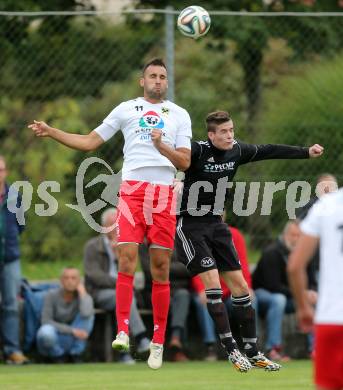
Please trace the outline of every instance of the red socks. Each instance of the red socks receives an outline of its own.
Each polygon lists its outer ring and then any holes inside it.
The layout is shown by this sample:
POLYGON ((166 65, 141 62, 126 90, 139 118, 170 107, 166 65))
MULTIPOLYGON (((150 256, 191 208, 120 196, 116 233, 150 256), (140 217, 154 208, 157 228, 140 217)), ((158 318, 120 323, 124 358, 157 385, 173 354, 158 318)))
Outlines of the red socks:
POLYGON ((117 329, 117 333, 123 331, 127 334, 129 334, 129 320, 132 301, 133 295, 133 284, 134 276, 130 275, 119 272, 117 281, 116 286, 116 309, 117 329))
MULTIPOLYGON (((154 330, 153 343, 164 344, 165 338, 165 334, 168 316, 170 300, 170 286, 168 281, 164 283, 153 281, 152 288, 152 300, 153 314, 154 330)), ((116 307, 117 329, 117 333, 123 331, 127 334, 129 334, 129 319, 133 293, 133 283, 134 277, 130 275, 121 273, 119 271, 116 287, 116 307)))
POLYGON ((152 281, 152 296, 153 318, 154 328, 153 343, 164 344, 165 338, 165 334, 168 316, 170 300, 170 286, 169 282, 160 283, 162 282, 152 281))

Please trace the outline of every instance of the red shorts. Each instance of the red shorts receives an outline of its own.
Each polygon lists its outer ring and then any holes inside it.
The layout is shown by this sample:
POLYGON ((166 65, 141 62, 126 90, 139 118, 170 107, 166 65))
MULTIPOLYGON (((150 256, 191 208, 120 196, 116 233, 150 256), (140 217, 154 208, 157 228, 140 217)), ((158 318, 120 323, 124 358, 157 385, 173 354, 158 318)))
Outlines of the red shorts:
POLYGON ((173 249, 176 224, 176 217, 175 213, 176 207, 176 194, 174 197, 173 186, 163 185, 156 185, 145 182, 137 181, 124 181, 121 185, 119 194, 118 215, 117 225, 118 243, 122 242, 131 242, 142 243, 145 236, 149 244, 154 244, 173 249))
POLYGON ((315 326, 315 381, 316 385, 334 389, 343 388, 343 325, 324 325, 320 324, 315 326))

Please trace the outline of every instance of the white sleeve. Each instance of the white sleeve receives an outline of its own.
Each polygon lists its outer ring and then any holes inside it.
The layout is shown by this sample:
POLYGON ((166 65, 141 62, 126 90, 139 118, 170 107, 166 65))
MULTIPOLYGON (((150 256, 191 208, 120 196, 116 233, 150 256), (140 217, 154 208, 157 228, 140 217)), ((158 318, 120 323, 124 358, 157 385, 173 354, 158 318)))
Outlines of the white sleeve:
POLYGON ((192 138, 192 134, 191 121, 190 117, 187 111, 183 109, 180 116, 180 122, 179 127, 177 132, 177 136, 182 135, 190 138, 191 139, 192 138))
POLYGON ((115 131, 112 127, 105 123, 103 123, 93 130, 98 133, 98 134, 105 142, 109 140, 117 131, 116 129, 115 131))
POLYGON ((303 233, 316 237, 320 237, 321 218, 323 214, 322 209, 323 206, 321 201, 319 200, 311 207, 307 215, 304 219, 300 224, 300 228, 303 233))
POLYGON ((176 137, 175 148, 184 148, 191 149, 191 139, 189 136, 181 135, 177 135, 176 137))
POLYGON ((110 139, 117 131, 121 129, 122 120, 123 104, 125 103, 121 103, 121 104, 114 108, 108 116, 103 120, 103 124, 97 127, 95 130, 100 136, 104 141, 106 141, 110 139))

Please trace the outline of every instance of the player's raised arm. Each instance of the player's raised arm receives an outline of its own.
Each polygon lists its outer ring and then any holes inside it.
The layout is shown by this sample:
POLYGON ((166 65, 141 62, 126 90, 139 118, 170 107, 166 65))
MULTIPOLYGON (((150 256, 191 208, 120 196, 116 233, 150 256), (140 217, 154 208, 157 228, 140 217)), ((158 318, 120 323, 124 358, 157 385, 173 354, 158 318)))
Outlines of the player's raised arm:
POLYGON ((46 123, 42 121, 35 121, 27 127, 31 128, 37 137, 49 137, 64 145, 65 145, 73 149, 84 151, 91 151, 97 149, 104 141, 96 131, 93 131, 86 135, 68 133, 56 128, 51 127, 46 123))
POLYGON ((240 164, 250 163, 249 162, 273 159, 300 159, 313 158, 320 157, 324 152, 324 147, 318 144, 315 144, 310 147, 304 147, 288 145, 278 144, 271 144, 259 145, 247 144, 239 142, 240 147, 242 152, 241 156, 240 164))

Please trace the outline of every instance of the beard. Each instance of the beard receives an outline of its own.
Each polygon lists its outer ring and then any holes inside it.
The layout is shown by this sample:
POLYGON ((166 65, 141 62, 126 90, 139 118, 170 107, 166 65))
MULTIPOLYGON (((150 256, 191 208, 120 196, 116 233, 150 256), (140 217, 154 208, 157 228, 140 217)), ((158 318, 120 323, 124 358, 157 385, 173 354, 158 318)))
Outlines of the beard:
POLYGON ((150 90, 146 90, 146 94, 150 99, 159 100, 163 100, 166 94, 166 91, 161 90, 159 91, 152 89, 150 90))

